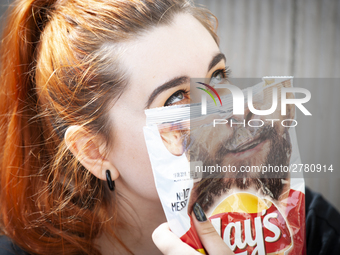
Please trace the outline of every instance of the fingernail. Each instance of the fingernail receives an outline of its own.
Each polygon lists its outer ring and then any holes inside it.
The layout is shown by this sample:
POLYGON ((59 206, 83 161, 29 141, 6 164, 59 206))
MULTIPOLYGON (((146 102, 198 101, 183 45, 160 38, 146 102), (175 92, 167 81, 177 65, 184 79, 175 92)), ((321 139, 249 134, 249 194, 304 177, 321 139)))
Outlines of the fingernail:
POLYGON ((193 209, 193 211, 197 220, 201 222, 203 222, 207 220, 206 216, 203 210, 199 204, 197 203, 195 203, 193 209))

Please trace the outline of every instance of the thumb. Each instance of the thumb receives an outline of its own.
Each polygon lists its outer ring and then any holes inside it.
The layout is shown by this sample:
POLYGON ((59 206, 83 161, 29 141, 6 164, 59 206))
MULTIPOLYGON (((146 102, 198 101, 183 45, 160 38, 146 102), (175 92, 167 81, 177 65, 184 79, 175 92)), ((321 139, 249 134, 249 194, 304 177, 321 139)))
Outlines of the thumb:
POLYGON ((207 218, 203 210, 199 204, 195 203, 193 207, 193 211, 192 216, 195 228, 202 243, 206 251, 211 255, 230 255, 234 254, 218 234, 215 229, 211 223, 207 218))

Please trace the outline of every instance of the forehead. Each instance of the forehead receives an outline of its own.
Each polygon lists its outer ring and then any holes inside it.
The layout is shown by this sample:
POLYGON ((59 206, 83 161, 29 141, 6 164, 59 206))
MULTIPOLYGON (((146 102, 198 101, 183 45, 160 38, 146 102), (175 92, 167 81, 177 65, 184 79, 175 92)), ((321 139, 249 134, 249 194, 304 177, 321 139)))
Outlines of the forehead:
POLYGON ((123 67, 127 72, 129 79, 129 90, 135 91, 143 87, 143 92, 150 94, 155 87, 168 81, 175 77, 185 75, 193 78, 205 76, 210 62, 212 58, 219 50, 217 45, 213 38, 205 27, 195 18, 189 14, 176 14, 171 25, 164 25, 154 28, 132 41, 127 43, 123 53, 122 63, 123 67))

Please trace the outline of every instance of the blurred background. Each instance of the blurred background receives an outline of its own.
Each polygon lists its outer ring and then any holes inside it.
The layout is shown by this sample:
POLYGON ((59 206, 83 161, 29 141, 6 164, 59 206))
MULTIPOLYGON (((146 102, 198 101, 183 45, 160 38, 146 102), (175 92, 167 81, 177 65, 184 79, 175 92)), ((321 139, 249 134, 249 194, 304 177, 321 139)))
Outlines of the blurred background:
MULTIPOLYGON (((298 78, 340 78, 340 0, 193 0, 198 4, 204 5, 215 14, 219 21, 218 35, 220 36, 220 49, 227 57, 227 64, 232 70, 232 77, 249 78, 276 75, 292 75, 298 78)), ((340 136, 338 132, 340 125, 340 101, 338 97, 340 93, 340 79, 323 79, 305 86, 311 92, 313 104, 311 111, 314 118, 312 122, 302 123, 297 126, 297 135, 302 162, 307 163, 333 164, 335 171, 340 171, 340 136), (331 81, 331 85, 324 81, 331 81)), ((324 197, 340 210, 340 177, 328 175, 328 178, 306 178, 306 184, 313 190, 322 193, 324 197)), ((4 13, 12 0, 0 0, 0 16, 4 13)), ((1 18, 1 27, 5 24, 1 18)))

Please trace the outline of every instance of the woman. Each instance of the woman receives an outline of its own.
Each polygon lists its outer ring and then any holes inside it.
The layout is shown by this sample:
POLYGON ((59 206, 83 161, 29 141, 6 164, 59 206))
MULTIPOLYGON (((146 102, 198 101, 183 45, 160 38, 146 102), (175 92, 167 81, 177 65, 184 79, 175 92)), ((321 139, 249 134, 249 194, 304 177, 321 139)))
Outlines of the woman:
MULTIPOLYGON (((1 228, 4 234, 29 254, 160 254, 159 248, 164 254, 196 254, 197 252, 163 229, 167 226, 163 225, 154 233, 154 239, 159 249, 152 243, 151 235, 155 228, 166 220, 155 187, 142 131, 145 121, 144 109, 184 103, 189 100, 189 77, 226 78, 225 57, 219 51, 213 16, 207 10, 195 7, 190 1, 182 0, 153 1, 149 0, 95 0, 29 0, 17 1, 9 16, 1 49, 1 132, 0 136, 1 192, 1 228)), ((210 254, 225 254, 230 251, 218 236, 203 215, 198 215, 200 220, 195 222, 203 243, 210 254)))

